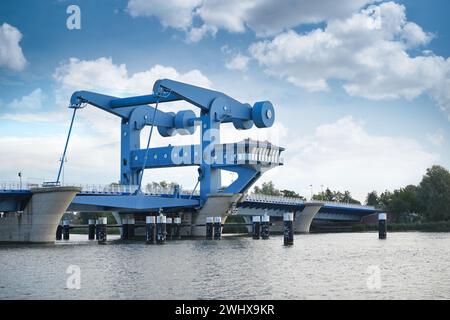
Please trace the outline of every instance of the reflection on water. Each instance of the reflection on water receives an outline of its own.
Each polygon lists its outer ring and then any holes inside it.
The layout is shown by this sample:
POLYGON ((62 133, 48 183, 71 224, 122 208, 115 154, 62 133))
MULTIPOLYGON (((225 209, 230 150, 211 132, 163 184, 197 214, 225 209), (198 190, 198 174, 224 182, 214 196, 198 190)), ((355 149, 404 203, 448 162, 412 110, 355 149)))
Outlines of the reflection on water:
POLYGON ((0 299, 450 299, 450 234, 418 233, 390 233, 387 240, 380 242, 376 233, 349 233, 345 234, 317 234, 296 236, 294 247, 282 247, 282 236, 274 236, 269 240, 254 240, 244 237, 226 237, 220 241, 192 240, 172 241, 162 246, 150 246, 138 241, 129 243, 113 242, 103 246, 85 240, 87 236, 73 235, 71 241, 55 245, 11 246, 0 246, 0 299), (79 290, 67 288, 66 282, 70 274, 65 272, 70 265, 79 266, 81 271, 81 286, 79 290))

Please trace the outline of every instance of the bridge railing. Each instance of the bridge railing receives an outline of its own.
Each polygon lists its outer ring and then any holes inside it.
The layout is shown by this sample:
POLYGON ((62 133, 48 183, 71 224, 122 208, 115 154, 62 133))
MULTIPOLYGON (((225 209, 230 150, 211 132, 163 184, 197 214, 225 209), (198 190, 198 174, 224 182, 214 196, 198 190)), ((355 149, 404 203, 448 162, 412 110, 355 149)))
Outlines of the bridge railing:
MULTIPOLYGON (((80 188, 82 193, 95 194, 132 194, 138 189, 138 185, 129 185, 109 184, 105 185, 103 184, 90 184, 68 183, 61 183, 60 186, 71 186, 80 188)), ((43 186, 42 184, 38 183, 4 181, 0 181, 0 190, 7 191, 24 191, 43 186)), ((172 188, 165 188, 149 186, 142 187, 142 193, 149 195, 173 195, 176 189, 172 188)), ((199 195, 199 191, 197 189, 196 191, 180 189, 179 194, 184 196, 199 195)))
MULTIPOLYGON (((244 200, 244 201, 259 202, 263 203, 286 204, 294 204, 296 205, 306 203, 306 202, 298 198, 287 197, 277 196, 264 195, 260 194, 248 194, 244 200)), ((326 201, 316 201, 319 202, 324 203, 324 205, 333 206, 342 206, 347 208, 368 209, 376 209, 372 206, 370 206, 340 202, 326 201)))
POLYGON ((343 202, 337 202, 327 201, 326 200, 325 205, 334 206, 344 206, 348 208, 351 207, 351 208, 355 208, 362 209, 362 208, 367 209, 375 209, 375 207, 371 206, 356 204, 347 203, 343 202))
POLYGON ((304 201, 298 198, 288 197, 283 197, 266 195, 258 194, 249 194, 251 195, 247 195, 244 201, 259 202, 264 203, 285 204, 302 204, 305 202, 304 201))
POLYGON ((36 183, 31 183, 25 182, 19 183, 21 182, 9 182, 3 181, 1 182, 0 183, 0 190, 5 190, 24 191, 29 190, 32 188, 39 187, 40 185, 36 183))
MULTIPOLYGON (((87 184, 65 184, 67 185, 80 187, 82 193, 92 193, 97 194, 101 193, 105 194, 129 194, 133 193, 138 189, 138 185, 115 185, 117 184, 109 185, 87 184)), ((175 193, 175 189, 173 187, 169 188, 165 188, 149 186, 142 187, 142 193, 149 195, 172 195, 175 193)), ((179 191, 180 195, 191 195, 193 191, 180 189, 179 191)), ((193 195, 198 195, 199 193, 197 190, 193 195)))

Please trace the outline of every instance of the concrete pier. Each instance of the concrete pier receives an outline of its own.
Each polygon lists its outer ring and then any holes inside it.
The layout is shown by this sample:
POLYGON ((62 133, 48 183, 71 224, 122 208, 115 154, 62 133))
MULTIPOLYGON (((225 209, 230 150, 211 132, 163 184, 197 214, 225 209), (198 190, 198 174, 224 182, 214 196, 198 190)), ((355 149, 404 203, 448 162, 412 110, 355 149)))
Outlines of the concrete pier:
POLYGON ((25 208, 23 212, 8 213, 4 217, 0 218, 0 242, 17 242, 40 243, 54 243, 56 230, 61 219, 66 210, 80 189, 76 187, 52 187, 48 188, 37 188, 31 189, 32 196, 25 208))
POLYGON ((208 196, 208 199, 202 209, 192 214, 191 224, 192 224, 190 232, 191 233, 187 235, 202 237, 206 237, 206 228, 203 226, 205 222, 207 217, 211 217, 220 216, 222 223, 225 223, 227 217, 232 206, 242 195, 240 194, 213 194, 208 196))
POLYGON ((311 224, 314 218, 324 204, 320 202, 314 203, 315 202, 310 202, 305 204, 305 208, 301 212, 297 212, 295 215, 295 219, 294 224, 295 233, 306 234, 308 234, 310 231, 311 224))

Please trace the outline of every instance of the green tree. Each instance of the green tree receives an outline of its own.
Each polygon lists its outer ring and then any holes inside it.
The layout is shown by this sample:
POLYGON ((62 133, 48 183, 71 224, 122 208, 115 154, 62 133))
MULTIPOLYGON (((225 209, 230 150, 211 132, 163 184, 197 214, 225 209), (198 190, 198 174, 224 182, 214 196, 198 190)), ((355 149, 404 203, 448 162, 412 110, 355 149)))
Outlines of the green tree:
POLYGON ((254 191, 255 194, 259 194, 275 196, 282 196, 282 193, 277 189, 275 187, 274 183, 271 181, 267 182, 264 182, 261 187, 255 186, 254 191))
POLYGON ((318 193, 320 194, 313 195, 313 198, 311 199, 318 201, 334 201, 334 196, 335 198, 334 192, 333 192, 328 188, 327 187, 326 191, 318 193))
POLYGON ((419 204, 427 220, 432 221, 443 221, 450 220, 450 172, 441 166, 433 166, 432 168, 428 169, 421 182, 417 191, 419 204))
POLYGON ((153 182, 147 184, 146 187, 147 192, 151 192, 154 189, 171 189, 178 185, 177 183, 173 182, 162 181, 158 182, 153 181, 153 182))
POLYGON ((369 193, 368 194, 366 198, 366 205, 373 206, 378 206, 379 202, 379 199, 377 191, 373 191, 369 193))
POLYGON ((300 199, 304 201, 306 201, 306 198, 305 198, 294 191, 288 190, 282 190, 280 191, 283 197, 296 198, 300 199))
POLYGON ((349 191, 345 191, 343 194, 342 200, 341 202, 353 204, 362 204, 357 200, 352 198, 351 193, 349 191))
POLYGON ((328 188, 323 192, 318 193, 320 194, 313 195, 313 200, 320 201, 340 202, 347 203, 355 204, 359 204, 361 203, 357 200, 352 198, 351 193, 348 191, 343 192, 343 193, 339 191, 332 191, 328 188))
POLYGON ((392 197, 392 192, 391 192, 387 190, 381 194, 378 199, 378 205, 380 208, 380 209, 388 211, 392 197))
POLYGON ((410 185, 406 187, 396 190, 392 194, 391 192, 390 200, 387 207, 389 212, 397 214, 397 222, 404 222, 409 221, 409 217, 412 213, 416 213, 420 211, 418 200, 418 186, 410 185))

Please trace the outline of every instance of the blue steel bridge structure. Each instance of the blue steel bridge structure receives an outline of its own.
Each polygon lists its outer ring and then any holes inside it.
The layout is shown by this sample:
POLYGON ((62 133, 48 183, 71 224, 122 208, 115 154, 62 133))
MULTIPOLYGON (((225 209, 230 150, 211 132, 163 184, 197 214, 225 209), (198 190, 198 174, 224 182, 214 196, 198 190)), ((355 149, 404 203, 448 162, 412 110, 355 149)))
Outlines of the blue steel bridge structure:
MULTIPOLYGON (((360 221, 362 217, 378 212, 374 207, 334 203, 306 202, 296 199, 247 195, 249 190, 265 171, 284 164, 281 154, 285 149, 266 141, 245 140, 233 143, 221 143, 221 124, 231 123, 236 130, 246 130, 256 127, 263 130, 272 126, 275 120, 275 109, 270 101, 260 101, 253 104, 243 103, 223 93, 167 79, 155 81, 152 93, 148 95, 122 98, 86 91, 74 92, 69 103, 73 113, 62 159, 66 157, 76 114, 88 104, 121 118, 121 148, 119 185, 94 189, 84 188, 78 193, 70 205, 67 211, 108 211, 115 212, 116 219, 130 215, 134 216, 156 214, 162 210, 167 214, 191 216, 190 223, 204 223, 205 216, 227 216, 234 213, 245 216, 260 215, 265 212, 274 217, 282 216, 283 212, 295 212, 301 218, 306 208, 315 208, 308 211, 309 217, 305 227, 309 230, 311 219, 324 219, 340 221, 360 221), (194 190, 186 192, 177 187, 170 191, 164 190, 146 192, 142 191, 142 179, 145 169, 173 168, 186 166, 197 166, 198 175, 194 190), (201 143, 191 145, 151 147, 155 129, 163 138, 178 135, 192 135, 199 131, 201 143), (169 103, 187 103, 199 109, 197 113, 189 109, 181 110, 176 113, 164 111, 162 105, 169 103), (234 172, 238 177, 230 184, 222 187, 221 176, 223 171, 234 172), (148 126, 150 131, 145 148, 141 147, 141 131, 148 126)), ((32 195, 26 188, 9 188, 5 185, 0 191, 0 212, 10 212, 23 210, 32 195)), ((50 186, 59 186, 64 162, 62 160, 56 180, 45 185, 50 186)))

